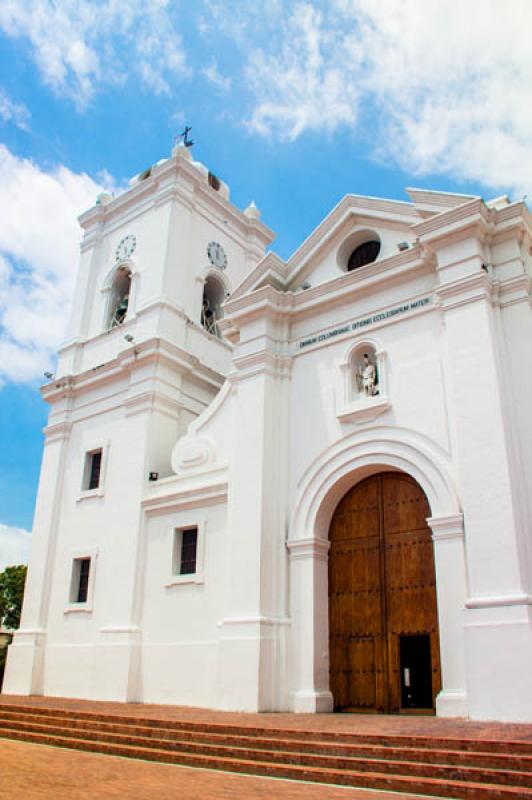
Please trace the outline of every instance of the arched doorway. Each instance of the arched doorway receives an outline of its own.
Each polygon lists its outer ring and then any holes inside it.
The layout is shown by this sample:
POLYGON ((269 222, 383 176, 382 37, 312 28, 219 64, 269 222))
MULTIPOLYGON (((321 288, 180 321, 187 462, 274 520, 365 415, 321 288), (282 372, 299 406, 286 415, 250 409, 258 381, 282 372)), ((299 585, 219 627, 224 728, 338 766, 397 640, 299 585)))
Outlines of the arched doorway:
POLYGON ((441 687, 439 640, 433 545, 426 519, 430 516, 430 508, 422 489, 412 477, 400 472, 383 472, 365 479, 352 488, 337 505, 330 526, 329 580, 329 620, 330 684, 335 709, 375 713, 429 713, 435 709, 435 698, 441 687))

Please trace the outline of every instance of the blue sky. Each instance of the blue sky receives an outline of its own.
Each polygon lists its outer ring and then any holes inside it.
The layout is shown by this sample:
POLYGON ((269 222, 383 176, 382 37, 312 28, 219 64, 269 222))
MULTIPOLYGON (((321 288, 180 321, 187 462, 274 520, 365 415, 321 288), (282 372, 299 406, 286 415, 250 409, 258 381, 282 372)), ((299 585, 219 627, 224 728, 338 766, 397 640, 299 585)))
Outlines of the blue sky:
POLYGON ((417 186, 492 196, 508 192, 515 200, 528 193, 532 182, 532 63, 529 38, 532 8, 528 0, 470 0, 460 5, 441 0, 335 0, 327 2, 239 2, 160 0, 100 0, 93 2, 74 0, 0 0, 0 495, 0 566, 26 558, 47 412, 37 392, 44 370, 53 368, 54 354, 61 341, 76 270, 79 234, 75 216, 91 205, 102 186, 119 193, 133 175, 167 155, 185 122, 193 127, 194 155, 230 185, 232 201, 243 209, 253 198, 277 236, 272 248, 286 258, 346 192, 405 199, 404 186, 417 186))

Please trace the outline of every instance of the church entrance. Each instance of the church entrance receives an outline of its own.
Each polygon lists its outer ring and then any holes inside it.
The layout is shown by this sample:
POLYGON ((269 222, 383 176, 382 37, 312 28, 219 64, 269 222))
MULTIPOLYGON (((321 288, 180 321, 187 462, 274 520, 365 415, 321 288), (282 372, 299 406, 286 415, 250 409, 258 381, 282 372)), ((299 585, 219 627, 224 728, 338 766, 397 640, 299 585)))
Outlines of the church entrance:
POLYGON ((334 710, 375 713, 432 713, 435 708, 435 698, 441 686, 438 625, 433 547, 430 530, 426 523, 430 508, 422 489, 410 476, 399 472, 385 472, 363 480, 347 493, 336 508, 330 528, 329 583, 330 688, 334 698, 334 710))

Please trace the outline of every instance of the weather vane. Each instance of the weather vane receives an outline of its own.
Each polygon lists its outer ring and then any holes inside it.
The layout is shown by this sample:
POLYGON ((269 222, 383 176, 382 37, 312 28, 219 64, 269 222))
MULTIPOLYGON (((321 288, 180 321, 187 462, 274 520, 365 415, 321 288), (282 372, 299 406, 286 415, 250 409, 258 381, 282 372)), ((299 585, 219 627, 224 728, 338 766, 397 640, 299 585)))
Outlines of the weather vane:
POLYGON ((184 131, 175 138, 181 140, 181 143, 183 146, 188 148, 193 146, 194 142, 190 139, 188 137, 189 132, 192 130, 192 126, 185 126, 184 131))

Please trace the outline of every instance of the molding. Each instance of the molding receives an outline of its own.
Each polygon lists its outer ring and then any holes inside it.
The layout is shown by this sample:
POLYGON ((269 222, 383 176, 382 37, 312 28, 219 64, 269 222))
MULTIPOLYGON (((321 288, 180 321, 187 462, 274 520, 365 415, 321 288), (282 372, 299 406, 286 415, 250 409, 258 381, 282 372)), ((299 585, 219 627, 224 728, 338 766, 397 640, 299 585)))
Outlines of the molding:
POLYGON ((157 488, 158 494, 150 496, 145 496, 141 502, 142 507, 147 515, 153 515, 164 514, 180 510, 227 503, 228 493, 228 480, 219 480, 227 473, 227 468, 223 466, 208 470, 203 470, 194 476, 203 479, 202 485, 194 485, 191 480, 191 473, 187 474, 186 481, 175 477, 170 478, 167 486, 161 487, 161 480, 157 488), (209 477, 218 478, 218 480, 207 483, 209 477), (180 481, 182 485, 175 485, 180 481), (162 487, 164 493, 160 492, 162 487))
POLYGON ((500 308, 505 308, 520 303, 525 302, 532 305, 532 279, 528 274, 523 274, 500 282, 495 279, 494 284, 498 291, 497 297, 500 308))
POLYGON ((330 541, 315 537, 311 538, 291 539, 286 542, 286 546, 289 552, 290 561, 315 559, 327 562, 330 545, 330 541))
POLYGON ((475 273, 448 283, 442 284, 435 288, 434 293, 440 302, 441 311, 445 312, 455 308, 484 300, 493 303, 495 292, 495 288, 493 282, 485 272, 482 270, 475 273))
POLYGON ((141 633, 142 629, 137 626, 105 626, 100 628, 100 634, 134 634, 136 635, 141 633))
MULTIPOLYGON (((348 349, 357 348, 365 341, 372 342, 375 331, 406 319, 411 319, 419 315, 432 312, 438 307, 439 301, 435 301, 434 294, 431 291, 417 294, 392 305, 388 304, 374 310, 367 316, 360 315, 354 320, 350 318, 339 321, 334 328, 330 325, 320 329, 300 334, 295 338, 291 339, 290 343, 293 348, 293 358, 298 357, 306 353, 337 342, 349 342, 348 349), (387 315, 403 305, 412 306, 417 303, 417 307, 412 307, 403 313, 387 315), (340 328, 346 328, 337 335, 334 333, 340 328), (306 343, 304 347, 300 345, 306 343)), ((376 355, 383 351, 379 350, 376 355)))
POLYGON ((233 370, 231 373, 231 379, 233 383, 262 374, 266 374, 272 377, 280 379, 290 379, 291 375, 292 360, 292 356, 280 355, 263 350, 247 355, 233 358, 233 370))
POLYGON ((464 538, 464 527, 463 514, 456 514, 454 515, 435 517, 429 517, 426 521, 432 531, 432 538, 434 542, 449 540, 458 540, 462 541, 464 538))
POLYGON ((182 403, 156 390, 146 390, 137 394, 129 396, 123 400, 122 404, 125 408, 125 412, 128 417, 147 412, 157 412, 166 416, 175 421, 179 412, 183 407, 182 403))
POLYGON ((378 416, 391 408, 391 403, 385 396, 376 396, 374 399, 360 400, 353 402, 337 411, 336 417, 343 423, 349 422, 359 424, 374 420, 378 416))
POLYGON ((523 606, 527 606, 532 605, 532 595, 524 594, 509 594, 507 595, 481 596, 473 596, 466 599, 465 606, 468 609, 477 609, 502 607, 523 606))
POLYGON ((68 441, 73 425, 72 421, 67 421, 48 425, 43 430, 45 437, 44 446, 54 443, 62 441, 68 441))
POLYGON ((218 627, 221 627, 237 625, 254 625, 277 626, 288 626, 292 623, 289 617, 277 617, 261 615, 251 615, 247 616, 242 616, 226 617, 217 622, 218 627))
POLYGON ((41 392, 45 402, 53 403, 66 397, 77 397, 85 393, 93 391, 96 387, 126 378, 133 372, 150 364, 162 363, 169 366, 197 382, 219 390, 223 384, 225 378, 182 348, 161 337, 152 337, 123 349, 107 362, 68 376, 42 387, 41 392))
POLYGON ((461 508, 453 477, 452 465, 447 452, 435 442, 422 434, 401 426, 378 426, 354 431, 348 435, 341 436, 314 459, 298 479, 290 522, 291 539, 303 539, 310 534, 326 539, 330 520, 338 502, 351 485, 387 467, 405 472, 418 482, 425 493, 434 516, 446 516, 460 513, 461 508))
POLYGON ((469 228, 476 228, 475 235, 482 239, 493 227, 494 212, 489 209, 480 197, 476 197, 455 207, 431 217, 412 226, 412 231, 425 243, 432 243, 439 239, 462 233, 469 228))

